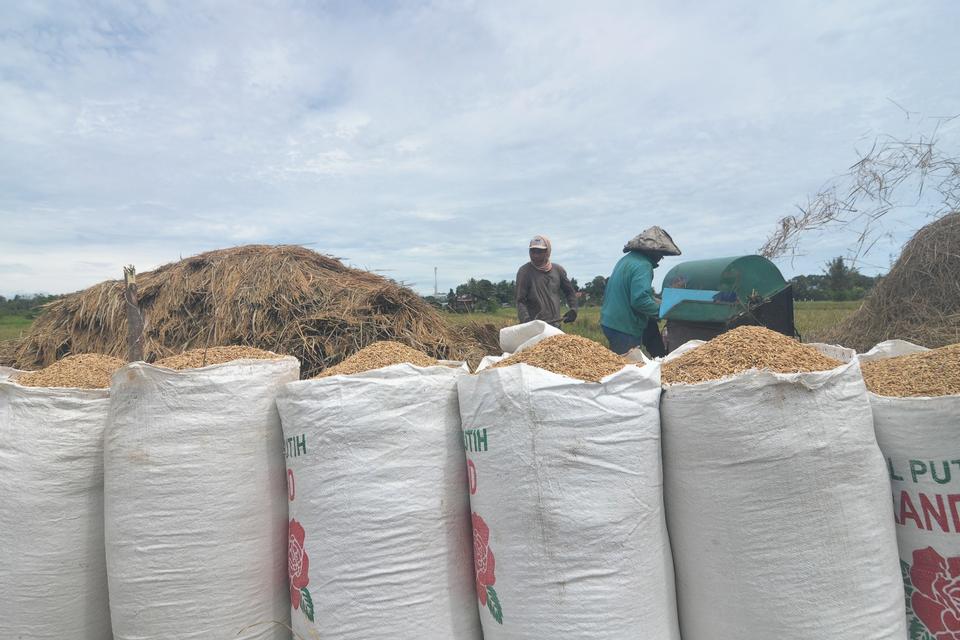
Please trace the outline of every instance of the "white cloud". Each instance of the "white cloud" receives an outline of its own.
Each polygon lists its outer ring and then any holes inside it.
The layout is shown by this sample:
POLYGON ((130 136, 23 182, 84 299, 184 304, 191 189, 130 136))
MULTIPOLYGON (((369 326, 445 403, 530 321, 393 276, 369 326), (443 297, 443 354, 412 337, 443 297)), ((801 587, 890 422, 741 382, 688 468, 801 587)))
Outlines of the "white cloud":
POLYGON ((418 210, 410 212, 407 215, 416 219, 431 222, 448 221, 456 218, 455 214, 448 212, 428 210, 418 210))
MULTIPOLYGON (((609 271, 626 239, 654 222, 668 228, 691 258, 754 251, 782 215, 855 159, 855 148, 879 133, 917 130, 887 98, 927 114, 951 114, 960 103, 953 65, 960 51, 951 29, 960 8, 949 0, 822 2, 793 5, 744 0, 693 9, 666 2, 449 2, 238 5, 226 13, 217 2, 153 2, 144 4, 66 3, 5 3, 0 10, 6 29, 0 40, 0 262, 26 265, 32 272, 3 272, 0 291, 79 289, 116 270, 77 266, 82 262, 159 264, 196 251, 242 242, 303 242, 432 290, 434 265, 445 289, 468 276, 511 278, 524 258, 524 242, 536 232, 554 238, 558 260, 581 280, 609 271)), ((812 241, 787 272, 815 270, 849 243, 842 235, 812 241)), ((914 214, 877 261, 924 220, 914 214)), ((944 128, 945 142, 956 144, 960 127, 944 128)))

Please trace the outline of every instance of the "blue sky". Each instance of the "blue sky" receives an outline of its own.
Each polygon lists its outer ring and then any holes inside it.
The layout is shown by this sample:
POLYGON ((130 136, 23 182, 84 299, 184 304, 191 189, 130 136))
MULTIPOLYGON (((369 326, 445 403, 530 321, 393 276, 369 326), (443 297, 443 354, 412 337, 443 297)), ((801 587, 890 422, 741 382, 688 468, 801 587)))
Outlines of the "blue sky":
MULTIPOLYGON (((665 227, 690 259, 756 252, 781 217, 857 159, 879 133, 909 136, 931 129, 930 116, 959 114, 960 4, 951 0, 794 2, 497 1, 379 2, 181 2, 153 0, 146 2, 7 2, 0 5, 0 294, 73 291, 119 275, 127 262, 145 270, 205 250, 253 242, 303 244, 431 292, 436 265, 442 291, 470 277, 512 278, 534 233, 552 237, 555 260, 581 281, 608 274, 626 240, 653 223, 665 227), (894 102, 918 113, 908 119, 894 102)), ((818 271, 827 258, 845 253, 855 240, 853 229, 809 237, 799 257, 777 263, 787 275, 818 271)), ((922 210, 906 207, 888 217, 889 235, 865 258, 864 271, 884 270, 902 242, 926 221, 922 210)), ((941 128, 942 143, 960 155, 960 119, 941 128)))

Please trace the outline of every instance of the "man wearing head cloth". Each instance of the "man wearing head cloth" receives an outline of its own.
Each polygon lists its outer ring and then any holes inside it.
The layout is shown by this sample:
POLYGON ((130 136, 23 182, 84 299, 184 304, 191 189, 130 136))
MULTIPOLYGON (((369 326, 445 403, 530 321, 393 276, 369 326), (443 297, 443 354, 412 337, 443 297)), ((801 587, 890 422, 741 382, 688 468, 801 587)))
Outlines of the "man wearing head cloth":
POLYGON ((521 323, 539 319, 558 327, 562 319, 564 323, 573 322, 577 316, 577 304, 576 293, 563 267, 550 261, 551 244, 548 238, 538 235, 529 242, 529 253, 530 261, 521 266, 516 276, 516 299, 518 318, 521 323), (565 297, 569 310, 561 317, 560 312, 561 296, 565 297))
POLYGON ((653 272, 664 256, 679 256, 681 252, 668 233, 659 227, 654 225, 629 241, 623 248, 624 256, 618 261, 606 285, 601 313, 601 328, 610 343, 611 350, 619 354, 624 354, 632 348, 643 345, 651 356, 656 357, 667 355, 658 324, 660 301, 656 299, 652 286, 653 272))

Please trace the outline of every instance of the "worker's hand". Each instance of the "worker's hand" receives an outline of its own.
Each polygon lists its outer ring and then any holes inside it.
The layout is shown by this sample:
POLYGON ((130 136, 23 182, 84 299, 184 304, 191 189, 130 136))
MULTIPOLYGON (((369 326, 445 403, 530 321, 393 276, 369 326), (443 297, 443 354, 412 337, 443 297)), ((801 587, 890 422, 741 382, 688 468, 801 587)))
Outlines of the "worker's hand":
POLYGON ((570 309, 565 314, 562 319, 563 323, 571 323, 575 321, 577 317, 578 313, 576 309, 570 309))

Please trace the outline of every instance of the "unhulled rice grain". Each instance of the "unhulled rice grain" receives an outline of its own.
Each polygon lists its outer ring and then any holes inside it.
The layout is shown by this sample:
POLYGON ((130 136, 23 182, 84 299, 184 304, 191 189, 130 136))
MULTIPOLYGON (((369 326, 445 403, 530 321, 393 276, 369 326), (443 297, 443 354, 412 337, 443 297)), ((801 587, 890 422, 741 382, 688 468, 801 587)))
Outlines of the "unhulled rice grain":
POLYGON ((498 368, 523 363, 559 374, 589 382, 598 382, 605 377, 617 372, 630 363, 624 358, 614 353, 599 343, 580 336, 566 334, 549 337, 531 347, 502 360, 490 368, 498 368))
POLYGON ((62 387, 89 389, 109 388, 113 373, 126 364, 123 360, 100 354, 78 354, 66 357, 41 370, 17 374, 14 379, 20 385, 31 387, 62 387))
POLYGON ((338 375, 348 375, 361 373, 394 365, 407 363, 422 367, 427 367, 437 365, 438 361, 422 352, 400 343, 392 341, 379 341, 367 346, 333 367, 327 368, 313 379, 323 378, 338 375))
POLYGON ((924 352, 866 362, 862 364, 863 375, 869 390, 878 395, 898 397, 931 397, 960 394, 960 343, 924 352))
POLYGON ((839 367, 842 363, 820 353, 815 349, 777 332, 759 326, 741 326, 726 332, 676 359, 663 364, 661 376, 664 384, 696 383, 728 377, 753 369, 784 373, 823 371, 839 367))
POLYGON ((160 366, 177 370, 189 369, 224 363, 242 359, 278 359, 284 356, 272 352, 245 346, 216 346, 214 347, 194 349, 158 360, 153 364, 160 366))

